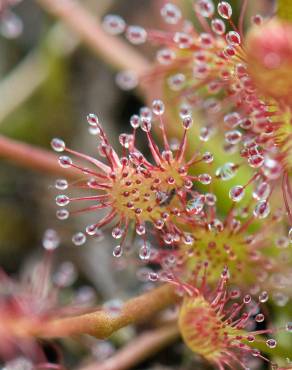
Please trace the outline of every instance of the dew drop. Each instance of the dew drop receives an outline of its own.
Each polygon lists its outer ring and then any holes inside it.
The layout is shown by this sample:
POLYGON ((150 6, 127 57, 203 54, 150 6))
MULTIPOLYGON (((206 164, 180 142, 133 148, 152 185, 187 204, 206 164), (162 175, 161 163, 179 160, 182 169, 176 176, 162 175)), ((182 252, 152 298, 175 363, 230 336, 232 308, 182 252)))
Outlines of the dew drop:
POLYGON ((126 71, 122 71, 117 74, 115 79, 116 83, 122 90, 127 91, 131 90, 137 87, 138 83, 138 78, 137 74, 133 71, 129 70, 124 70, 126 71))
POLYGON ((63 179, 57 179, 55 182, 55 188, 59 190, 66 190, 68 188, 68 184, 67 180, 63 179))
POLYGON ((97 228, 96 224, 91 224, 93 225, 88 225, 85 230, 87 234, 91 236, 94 235, 95 235, 97 228))
POLYGON ((128 134, 127 134, 124 133, 119 135, 119 141, 122 147, 126 148, 128 149, 133 141, 133 136, 128 134))
POLYGON ((201 174, 199 175, 198 176, 198 180, 201 184, 205 185, 209 185, 212 181, 212 177, 208 174, 201 174))
POLYGON ((263 219, 267 217, 270 213, 270 208, 269 203, 265 200, 258 202, 253 212, 254 216, 260 219, 263 219))
POLYGON ((129 26, 126 31, 126 37, 132 44, 136 45, 143 44, 147 39, 147 33, 145 29, 139 26, 129 26))
POLYGON ((150 120, 145 118, 141 118, 141 129, 145 132, 150 132, 151 130, 152 125, 150 120))
POLYGON ((218 4, 217 9, 220 16, 225 19, 230 19, 232 15, 232 8, 230 4, 227 2, 223 1, 218 4))
POLYGON ((263 314, 260 313, 256 315, 255 320, 256 322, 260 323, 264 321, 265 319, 265 318, 263 314))
POLYGON ((69 218, 69 211, 65 209, 59 209, 61 210, 57 210, 56 213, 56 217, 60 220, 65 220, 69 218))
POLYGON ((206 142, 210 139, 211 135, 211 130, 207 127, 202 127, 201 126, 200 131, 199 137, 201 141, 206 142))
POLYGON ((241 122, 241 118, 238 112, 231 112, 224 116, 224 123, 230 127, 233 128, 237 127, 240 123, 241 122))
POLYGON ((58 161, 61 167, 63 168, 67 168, 71 167, 72 163, 73 163, 71 158, 67 156, 61 156, 58 161))
POLYGON ((246 337, 247 341, 251 343, 255 341, 255 337, 253 335, 249 335, 246 337))
POLYGON ((99 125, 99 120, 97 116, 93 113, 91 113, 87 115, 87 121, 90 126, 95 127, 98 125, 99 125))
POLYGON ((69 197, 68 197, 65 195, 58 195, 56 198, 56 204, 59 206, 64 206, 68 205, 70 201, 69 197))
POLYGON ((214 159, 214 158, 213 154, 209 152, 205 152, 202 157, 203 161, 208 164, 212 163, 214 159))
POLYGON ((194 242, 194 238, 191 234, 185 233, 183 236, 183 240, 184 244, 188 245, 192 245, 194 242))
POLYGON ((49 229, 45 231, 42 242, 43 246, 46 250, 54 250, 58 247, 60 243, 60 239, 56 231, 52 229, 49 229))
POLYGON ((56 138, 54 138, 51 142, 51 146, 54 151, 59 152, 63 152, 65 149, 65 142, 63 140, 56 138))
POLYGON ((184 74, 179 73, 174 75, 173 75, 168 78, 167 81, 168 84, 170 89, 174 91, 178 91, 182 89, 186 79, 184 74))
POLYGON ((163 240, 167 245, 171 245, 174 241, 174 238, 173 234, 169 233, 167 233, 163 236, 163 240))
POLYGON ((185 105, 185 103, 180 105, 182 106, 179 107, 179 114, 180 118, 184 119, 184 118, 192 115, 192 110, 188 103, 187 105, 186 103, 185 105))
POLYGON ((24 357, 18 357, 6 362, 4 367, 1 366, 1 369, 4 370, 34 370, 35 368, 34 364, 28 359, 24 357))
POLYGON ((242 135, 240 131, 236 130, 234 130, 226 132, 225 137, 225 141, 229 144, 235 145, 239 143, 241 140, 242 139, 242 135))
POLYGON ((226 36, 226 40, 229 44, 233 46, 237 46, 241 44, 241 38, 239 34, 240 33, 238 33, 234 31, 229 31, 231 32, 228 32, 226 36))
POLYGON ((243 198, 245 194, 245 191, 243 186, 237 185, 239 186, 235 186, 230 190, 229 195, 230 199, 235 202, 240 202, 243 198))
POLYGON ((183 119, 182 123, 185 130, 187 130, 191 128, 193 124, 193 120, 191 116, 185 116, 183 119))
POLYGON ((249 295, 245 295, 243 299, 243 301, 245 304, 249 304, 251 301, 251 296, 249 295))
POLYGON ((139 253, 139 258, 142 260, 148 260, 150 259, 151 251, 150 245, 147 243, 145 244, 140 248, 139 253))
POLYGON ((166 23, 171 24, 177 24, 181 18, 182 17, 181 10, 175 5, 171 3, 166 3, 161 9, 161 15, 166 23))
POLYGON ((212 0, 198 0, 195 4, 195 11, 202 16, 206 18, 210 18, 214 14, 215 8, 212 0))
POLYGON ((91 347, 91 352, 95 360, 99 362, 103 362, 108 359, 112 356, 114 355, 115 351, 114 345, 111 342, 107 341, 97 341, 99 342, 93 344, 91 347))
POLYGON ((226 163, 217 169, 215 173, 217 177, 219 177, 221 180, 226 181, 230 180, 235 176, 237 171, 237 166, 233 163, 230 162, 226 163))
POLYGON ((212 231, 217 232, 215 233, 222 232, 224 229, 224 224, 219 219, 215 219, 209 223, 208 226, 209 230, 212 231))
POLYGON ((270 348, 275 348, 277 345, 277 341, 274 339, 269 339, 266 341, 266 345, 270 348))
POLYGON ((269 297, 268 293, 265 291, 264 291, 260 293, 259 298, 259 302, 264 303, 268 301, 269 297))
POLYGON ((123 33, 125 30, 126 26, 125 22, 120 16, 109 14, 110 15, 106 15, 102 23, 103 29, 108 33, 112 35, 117 35, 123 33))
POLYGON ((261 15, 257 14, 257 15, 252 16, 251 20, 253 24, 258 25, 258 26, 262 24, 263 22, 263 17, 261 15))
POLYGON ((12 12, 8 10, 4 11, 6 12, 2 12, 1 16, 0 31, 1 35, 8 39, 14 39, 18 37, 19 37, 23 30, 23 23, 21 19, 15 14, 12 12))
POLYGON ((215 194, 211 193, 206 193, 205 195, 205 199, 206 205, 208 205, 210 207, 215 206, 216 202, 217 202, 217 198, 215 194))
POLYGON ((285 307, 289 300, 289 297, 285 294, 281 292, 275 292, 273 295, 273 299, 275 303, 278 307, 285 307))
POLYGON ((290 244, 292 244, 292 227, 291 227, 288 233, 288 236, 290 244))
POLYGON ((146 231, 145 225, 143 224, 137 224, 136 227, 136 231, 137 235, 145 235, 146 231))
POLYGON ((171 64, 174 59, 175 59, 176 55, 174 51, 170 49, 164 48, 166 49, 161 49, 157 51, 156 58, 159 63, 163 65, 167 65, 171 64))
POLYGON ((159 116, 163 115, 165 110, 165 106, 163 102, 163 101, 157 99, 152 102, 152 109, 154 114, 159 116))
POLYGON ((212 20, 211 25, 213 32, 217 34, 217 35, 221 35, 225 34, 226 28, 225 23, 220 19, 217 18, 212 20))
POLYGON ((74 245, 79 246, 83 245, 86 241, 86 237, 84 233, 80 232, 77 233, 72 236, 72 241, 74 245))
POLYGON ((253 194, 254 199, 259 200, 263 200, 267 199, 270 194, 271 190, 269 183, 265 182, 261 182, 256 188, 253 194))
POLYGON ((248 162, 251 167, 253 168, 257 168, 261 167, 264 163, 264 161, 265 161, 263 156, 259 154, 254 154, 256 155, 253 155, 248 158, 248 162))
POLYGON ((112 237, 116 239, 120 239, 123 235, 123 230, 121 228, 117 227, 115 227, 112 231, 112 237))
POLYGON ((132 128, 137 129, 140 125, 140 117, 137 115, 132 115, 130 119, 130 123, 132 127, 132 128))
POLYGON ((157 281, 158 279, 158 274, 154 272, 150 272, 149 275, 149 280, 153 282, 157 281))
POLYGON ((191 36, 184 32, 176 32, 174 35, 173 40, 177 45, 180 49, 188 49, 192 45, 192 41, 193 41, 191 36))
POLYGON ((113 256, 117 258, 121 257, 123 253, 123 249, 121 245, 118 245, 114 247, 113 252, 113 256))

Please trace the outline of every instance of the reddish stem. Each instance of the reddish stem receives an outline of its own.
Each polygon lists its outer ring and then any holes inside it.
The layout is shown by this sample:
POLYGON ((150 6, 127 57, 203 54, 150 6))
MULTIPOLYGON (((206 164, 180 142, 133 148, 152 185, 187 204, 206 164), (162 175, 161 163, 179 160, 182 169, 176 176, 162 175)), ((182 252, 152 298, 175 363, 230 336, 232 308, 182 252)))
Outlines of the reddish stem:
POLYGON ((119 329, 128 325, 144 321, 158 312, 175 303, 178 299, 173 285, 167 284, 150 291, 140 296, 131 299, 122 306, 120 313, 114 315, 104 310, 100 310, 82 315, 78 316, 51 320, 42 324, 37 328, 32 328, 33 335, 45 338, 60 337, 65 337, 70 335, 87 334, 103 339, 108 337, 119 329))
POLYGON ((171 326, 164 327, 151 331, 147 332, 136 338, 119 351, 111 358, 100 364, 92 364, 82 368, 79 370, 123 370, 130 369, 150 356, 160 351, 160 350, 176 340, 179 336, 179 332, 176 325, 169 325, 171 326))
POLYGON ((47 150, 35 147, 0 135, 0 157, 7 159, 23 167, 42 172, 49 175, 58 175, 65 176, 71 179, 75 179, 80 177, 80 172, 74 169, 64 169, 59 166, 56 155, 51 152, 47 150))

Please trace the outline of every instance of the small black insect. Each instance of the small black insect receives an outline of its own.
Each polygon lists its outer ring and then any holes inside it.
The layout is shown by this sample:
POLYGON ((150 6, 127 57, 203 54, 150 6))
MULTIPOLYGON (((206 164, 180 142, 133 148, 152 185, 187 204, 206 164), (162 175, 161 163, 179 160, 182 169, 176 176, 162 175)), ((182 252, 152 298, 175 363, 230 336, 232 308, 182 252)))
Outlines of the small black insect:
POLYGON ((156 198, 159 205, 160 206, 164 206, 169 205, 171 201, 175 195, 177 190, 173 189, 168 193, 164 192, 157 192, 156 198))

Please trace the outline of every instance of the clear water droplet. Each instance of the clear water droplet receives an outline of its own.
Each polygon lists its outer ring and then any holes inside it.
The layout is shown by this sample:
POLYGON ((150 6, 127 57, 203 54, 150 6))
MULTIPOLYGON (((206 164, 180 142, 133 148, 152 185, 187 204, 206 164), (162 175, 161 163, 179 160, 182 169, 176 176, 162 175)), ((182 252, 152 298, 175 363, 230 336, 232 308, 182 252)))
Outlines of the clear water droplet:
POLYGON ((261 313, 260 313, 256 315, 255 320, 256 322, 260 323, 264 321, 265 319, 264 315, 261 313))
POLYGON ((229 31, 226 36, 226 40, 229 44, 233 46, 237 46, 241 44, 241 38, 239 33, 234 31, 229 31))
POLYGON ((115 79, 116 83, 119 87, 121 89, 125 91, 128 91, 133 89, 137 87, 139 80, 138 82, 138 77, 136 73, 134 71, 128 70, 118 72, 115 79))
POLYGON ((54 151, 58 152, 62 152, 64 151, 66 146, 64 141, 58 138, 54 138, 51 142, 51 146, 54 151))
POLYGON ((199 0, 197 1, 196 2, 194 8, 197 13, 203 17, 208 18, 212 17, 214 13, 215 9, 213 1, 209 0, 199 0))
POLYGON ((267 199, 270 194, 271 190, 269 183, 265 182, 261 182, 256 188, 253 193, 253 195, 254 199, 259 200, 263 200, 267 199))
POLYGON ((258 202, 253 212, 254 216, 260 219, 263 219, 267 217, 270 213, 270 208, 269 203, 265 200, 258 202))
POLYGON ((132 44, 137 45, 145 43, 147 39, 147 33, 145 29, 139 26, 129 26, 126 31, 126 37, 132 44))
POLYGON ((132 128, 137 129, 140 125, 140 117, 137 115, 132 115, 130 119, 130 123, 132 127, 132 128))
POLYGON ((61 156, 58 161, 61 167, 64 168, 70 168, 72 164, 73 163, 71 158, 67 156, 61 156))
POLYGON ((234 186, 234 187, 230 189, 229 196, 232 201, 236 202, 240 202, 243 198, 245 194, 245 190, 243 186, 237 185, 239 186, 234 186))
POLYGON ((126 27, 125 21, 120 16, 116 15, 109 14, 105 16, 102 23, 103 29, 108 33, 112 35, 118 35, 124 32, 126 27))
POLYGON ((66 190, 68 188, 68 184, 67 180, 63 179, 57 179, 55 182, 55 188, 59 190, 66 190))
POLYGON ((79 246, 83 245, 86 241, 86 237, 84 233, 80 232, 77 233, 72 236, 72 241, 74 245, 79 246))
POLYGON ((57 210, 56 213, 56 217, 60 220, 65 220, 69 218, 69 211, 65 209, 59 209, 61 210, 57 210))
POLYGON ((52 229, 49 229, 45 231, 42 242, 43 246, 46 250, 54 250, 58 247, 60 243, 60 239, 59 236, 56 231, 52 229))
POLYGON ((56 198, 56 204, 59 206, 64 206, 68 205, 70 201, 69 197, 68 197, 65 195, 58 195, 56 198))
POLYGON ((140 259, 146 261, 144 260, 149 260, 151 255, 151 249, 149 244, 147 242, 145 245, 144 243, 140 249, 139 253, 139 257, 140 259))
POLYGON ((193 124, 193 120, 191 116, 186 116, 183 118, 182 125, 183 123, 183 127, 186 131, 187 130, 191 128, 193 124))
POLYGON ((146 228, 144 224, 137 224, 136 227, 136 231, 137 235, 145 235, 146 231, 146 228))
POLYGON ((230 4, 227 2, 223 1, 218 4, 217 9, 220 16, 224 19, 230 19, 232 15, 232 8, 230 4))
POLYGON ((178 23, 180 20, 182 16, 181 10, 174 4, 170 3, 166 3, 161 9, 161 15, 166 23, 171 24, 173 25, 178 23))
POLYGON ((226 181, 230 180, 236 175, 237 171, 237 166, 233 163, 230 162, 226 163, 217 169, 215 173, 217 177, 219 177, 221 180, 226 181))
POLYGON ((120 239, 123 235, 124 232, 123 229, 119 228, 120 227, 116 227, 112 230, 112 234, 113 238, 118 239, 120 239))
POLYGON ((113 256, 117 258, 121 257, 123 253, 123 249, 121 245, 118 245, 114 247, 113 252, 113 256))
POLYGON ((266 341, 266 345, 270 348, 275 348, 277 345, 277 341, 274 339, 269 339, 266 341))
POLYGON ((268 293, 265 291, 264 291, 260 293, 259 298, 259 302, 264 303, 268 301, 269 297, 268 293))
POLYGON ((157 99, 152 102, 152 110, 154 114, 159 116, 163 115, 165 110, 165 106, 163 102, 163 101, 157 99))

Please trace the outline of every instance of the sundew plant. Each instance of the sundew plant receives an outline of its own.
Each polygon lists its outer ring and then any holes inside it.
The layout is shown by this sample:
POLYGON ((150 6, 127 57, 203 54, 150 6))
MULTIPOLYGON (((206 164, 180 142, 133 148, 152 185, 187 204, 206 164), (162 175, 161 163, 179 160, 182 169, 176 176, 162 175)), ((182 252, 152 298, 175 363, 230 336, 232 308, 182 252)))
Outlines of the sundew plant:
MULTIPOLYGON (((37 183, 48 176, 49 199, 39 202, 42 212, 42 251, 21 260, 19 271, 5 272, 5 263, 0 271, 0 361, 3 370, 65 369, 94 370, 151 369, 233 369, 292 369, 292 46, 292 3, 288 0, 269 1, 165 0, 146 1, 143 10, 130 9, 129 1, 125 0, 125 9, 114 4, 65 0, 36 0, 35 8, 44 15, 49 14, 48 23, 57 22, 42 40, 39 49, 31 51, 0 83, 4 104, 3 119, 29 100, 30 115, 36 107, 44 121, 36 132, 52 145, 50 151, 13 139, 11 127, 0 138, 0 155, 33 173, 39 172, 37 183), (62 91, 53 102, 47 96, 46 108, 31 98, 41 86, 57 91, 49 76, 53 73, 59 84, 71 68, 75 77, 82 73, 74 64, 85 55, 75 50, 83 43, 94 55, 94 64, 103 59, 105 68, 116 70, 115 87, 107 88, 114 78, 98 80, 97 109, 87 111, 82 105, 80 118, 67 117, 68 90, 62 91), (126 125, 113 130, 112 121, 121 108, 112 100, 110 119, 101 108, 117 91, 124 97, 133 99, 127 110, 126 125), (74 119, 88 125, 72 125, 74 119)), ((0 30, 8 45, 12 38, 22 37, 34 23, 25 19, 25 1, 2 1, 0 5, 0 30)), ((82 100, 86 107, 86 89, 83 85, 82 100)), ((86 73, 88 81, 94 77, 90 68, 86 73)), ((30 217, 38 225, 37 214, 30 217)))

